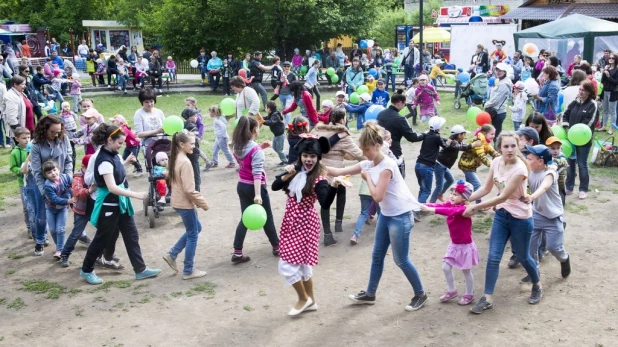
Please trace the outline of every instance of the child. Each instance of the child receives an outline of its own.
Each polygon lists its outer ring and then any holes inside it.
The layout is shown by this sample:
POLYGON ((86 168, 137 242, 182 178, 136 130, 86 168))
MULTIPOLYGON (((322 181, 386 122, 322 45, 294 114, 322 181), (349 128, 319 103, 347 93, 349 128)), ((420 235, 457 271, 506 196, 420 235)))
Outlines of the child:
POLYGON ((299 155, 295 148, 296 144, 300 141, 300 135, 305 133, 309 133, 308 126, 308 122, 306 118, 301 116, 296 116, 288 126, 288 134, 287 138, 288 142, 288 164, 292 164, 296 162, 299 156, 299 155))
POLYGON ((16 175, 23 207, 23 211, 28 233, 32 238, 30 220, 25 199, 24 189, 25 181, 25 176, 22 170, 22 165, 27 164, 27 160, 29 155, 26 149, 30 140, 30 131, 23 127, 18 127, 13 131, 14 135, 14 140, 17 145, 10 153, 10 171, 16 175))
POLYGON ((525 126, 519 129, 516 133, 519 138, 519 148, 524 157, 526 157, 528 153, 525 146, 527 145, 534 146, 540 144, 539 136, 538 132, 533 128, 525 126))
POLYGON ((91 155, 87 155, 82 158, 82 166, 80 170, 74 174, 72 184, 72 194, 75 200, 72 209, 74 213, 73 228, 62 249, 60 259, 60 265, 63 267, 67 267, 70 265, 69 258, 75 247, 78 240, 83 242, 89 245, 91 241, 85 233, 85 229, 89 219, 89 215, 87 214, 89 197, 95 190, 97 186, 87 186, 84 182, 84 177, 91 155))
POLYGON ((324 137, 318 139, 306 133, 296 146, 301 158, 297 164, 286 166, 286 172, 277 176, 272 185, 273 191, 283 190, 287 194, 287 199, 284 216, 281 228, 280 258, 278 268, 280 274, 285 277, 286 284, 294 287, 298 296, 298 303, 289 311, 288 316, 295 316, 305 311, 313 311, 318 309, 314 295, 312 279, 313 274, 312 267, 318 264, 318 253, 321 230, 318 214, 314 206, 317 199, 322 209, 329 209, 335 197, 336 187, 345 180, 340 177, 334 178, 329 186, 327 179, 325 169, 321 163, 322 155, 329 152, 330 147, 328 139, 324 137))
POLYGON ((219 150, 222 150, 229 164, 225 168, 235 168, 235 162, 229 148, 229 138, 227 132, 227 119, 221 115, 221 111, 218 105, 214 105, 209 108, 209 116, 214 119, 213 125, 215 136, 215 143, 213 144, 212 155, 213 159, 209 168, 218 167, 219 150))
MULTIPOLYGON (((77 116, 72 110, 71 112, 71 107, 69 103, 65 101, 61 105, 62 113, 61 111, 60 117, 64 125, 64 129, 69 139, 73 138, 77 130, 77 116)), ((73 141, 70 141, 73 153, 73 162, 75 162, 76 156, 75 145, 73 141)))
POLYGON ((127 159, 132 153, 136 160, 131 162, 135 168, 134 173, 134 177, 138 178, 142 176, 143 172, 140 162, 137 160, 140 150, 141 144, 140 142, 132 131, 127 122, 125 117, 119 114, 118 114, 109 120, 113 123, 112 124, 122 129, 126 136, 125 143, 125 148, 122 155, 123 160, 127 160, 127 159))
POLYGON ((377 88, 372 94, 372 104, 376 105, 380 105, 384 107, 386 107, 390 99, 389 93, 385 90, 386 83, 383 79, 379 79, 377 82, 377 88))
POLYGON ((367 56, 367 54, 363 53, 360 60, 361 65, 364 71, 366 71, 368 68, 370 64, 369 60, 367 56))
POLYGON ((437 88, 437 76, 441 76, 445 78, 448 76, 442 71, 442 69, 443 63, 441 59, 436 59, 433 66, 432 67, 429 76, 430 79, 434 88, 437 88))
POLYGON ((395 92, 395 76, 393 72, 393 62, 392 58, 388 57, 385 52, 385 60, 384 60, 386 76, 386 82, 385 80, 386 85, 386 89, 387 91, 389 82, 391 82, 391 88, 392 88, 391 92, 395 92))
POLYGON ((526 111, 527 102, 528 98, 526 93, 524 92, 525 86, 523 82, 519 81, 514 85, 513 92, 513 106, 508 107, 512 113, 512 119, 515 131, 517 131, 523 121, 524 115, 526 111))
POLYGON ((86 126, 79 131, 74 134, 75 137, 70 140, 74 143, 84 145, 85 155, 92 154, 96 153, 96 148, 93 144, 91 140, 94 131, 100 124, 96 122, 96 120, 100 114, 94 109, 90 109, 82 115, 86 121, 86 126))
POLYGON ((419 86, 419 82, 418 78, 413 78, 410 86, 405 93, 406 97, 406 105, 408 109, 409 113, 404 117, 408 118, 412 118, 413 122, 412 126, 417 126, 417 110, 415 105, 416 97, 416 90, 419 86))
POLYGON ((299 49, 297 48, 294 49, 294 54, 292 60, 292 67, 294 74, 298 75, 300 71, 301 65, 302 67, 303 58, 299 53, 299 49))
MULTIPOLYGON (((539 250, 543 234, 545 235, 547 249, 561 263, 561 276, 566 279, 570 274, 571 270, 570 263, 570 258, 563 245, 564 224, 564 210, 562 204, 557 182, 558 180, 556 171, 547 167, 552 161, 552 152, 543 144, 534 146, 526 145, 528 153, 527 159, 530 169, 528 181, 531 194, 521 198, 527 203, 532 203, 534 227, 530 241, 530 255, 536 262, 538 270, 539 264, 539 250)), ((521 282, 530 282, 530 277, 526 276, 521 282)))
POLYGON ((62 71, 58 70, 54 70, 53 73, 53 77, 51 81, 51 87, 53 91, 56 101, 60 102, 60 103, 64 102, 64 100, 61 94, 61 87, 63 83, 67 83, 71 82, 66 79, 62 78, 62 71))
POLYGON ((181 115, 184 120, 185 118, 184 129, 194 134, 195 136, 195 145, 192 153, 187 156, 191 162, 193 166, 195 185, 197 191, 200 191, 201 183, 201 178, 199 162, 200 155, 201 151, 200 148, 200 144, 197 138, 198 130, 196 123, 198 111, 195 109, 185 108, 181 115))
POLYGON ((44 163, 42 167, 43 173, 46 178, 44 185, 47 225, 56 245, 56 251, 54 256, 57 260, 61 260, 61 252, 64 246, 65 236, 65 228, 69 204, 75 203, 75 199, 71 197, 71 191, 72 179, 70 175, 66 174, 61 174, 57 163, 51 160, 44 163))
POLYGON ((552 154, 552 159, 554 163, 557 167, 558 179, 558 187, 559 193, 561 197, 563 208, 565 207, 566 189, 565 185, 566 175, 568 164, 566 156, 562 153, 561 148, 562 144, 561 140, 554 136, 553 136, 546 139, 545 145, 549 147, 552 154))
POLYGON ((532 76, 534 62, 531 57, 525 55, 524 60, 524 65, 521 74, 520 81, 524 82, 529 78, 532 76))
POLYGON ((377 86, 377 82, 371 74, 368 74, 367 77, 367 82, 365 83, 365 87, 366 85, 368 89, 368 93, 371 94, 373 93, 377 86))
POLYGON ((458 302, 459 305, 469 305, 474 299, 474 280, 471 268, 479 263, 479 256, 477 248, 472 238, 472 218, 463 216, 467 206, 469 198, 473 191, 472 185, 459 179, 456 184, 451 190, 450 201, 439 204, 430 203, 421 206, 422 211, 446 216, 451 242, 447 248, 447 252, 443 259, 443 264, 442 269, 445 275, 448 289, 440 298, 440 302, 447 302, 459 296, 458 295, 452 271, 453 267, 462 270, 465 278, 466 288, 465 293, 458 302))
POLYGON ((184 248, 185 252, 183 275, 183 280, 188 280, 202 277, 206 275, 206 271, 201 271, 195 270, 193 266, 198 240, 198 236, 202 229, 195 207, 197 205, 205 211, 209 209, 208 204, 204 198, 196 189, 194 177, 193 166, 188 157, 193 151, 196 140, 192 133, 176 132, 172 138, 171 160, 169 167, 169 180, 171 184, 172 195, 171 200, 172 207, 178 212, 182 220, 186 230, 173 247, 162 257, 175 273, 180 272, 176 263, 177 256, 184 248))
POLYGON ((168 56, 167 59, 166 64, 165 66, 169 74, 170 78, 172 81, 176 81, 176 69, 177 71, 176 65, 172 58, 172 56, 168 56))
POLYGON ((267 101, 266 107, 268 114, 264 119, 264 124, 269 127, 274 136, 272 142, 272 146, 273 150, 277 153, 281 161, 278 166, 284 166, 287 164, 288 160, 284 152, 283 151, 284 147, 285 135, 285 126, 283 117, 279 111, 277 111, 277 107, 275 101, 267 101))
MULTIPOLYGON (((447 147, 447 143, 445 141, 440 135, 440 130, 446 121, 444 118, 435 116, 429 120, 429 126, 430 130, 425 135, 421 146, 420 153, 416 162, 415 169, 416 176, 419 184, 419 192, 418 199, 419 203, 425 203, 429 197, 431 193, 434 172, 434 168, 441 148, 443 149, 447 147)), ((448 145, 453 141, 448 140, 448 145)))
POLYGON ((491 163, 486 156, 489 155, 495 158, 501 155, 492 147, 491 144, 495 136, 495 129, 491 124, 486 124, 477 130, 474 137, 471 142, 473 143, 479 141, 481 142, 481 146, 469 149, 462 154, 457 167, 464 172, 465 180, 473 185, 475 191, 481 187, 481 183, 475 171, 483 164, 490 168, 491 163))
POLYGON ((159 197, 158 203, 162 205, 166 205, 167 188, 167 184, 166 179, 168 174, 167 169, 169 159, 166 153, 161 151, 156 154, 155 159, 156 164, 153 168, 154 177, 156 181, 156 190, 159 197))
POLYGON ((365 121, 365 113, 370 106, 372 106, 371 101, 371 97, 369 93, 364 93, 359 96, 360 102, 358 106, 345 103, 345 108, 348 113, 356 113, 357 115, 356 123, 357 130, 362 129, 365 121))
POLYGON ((77 113, 80 112, 80 103, 82 99, 81 94, 81 89, 82 85, 80 81, 80 77, 78 73, 74 73, 70 76, 72 77, 70 89, 70 95, 72 99, 73 103, 73 112, 77 113))
MULTIPOLYGON (((259 145, 255 142, 259 133, 259 125, 256 119, 251 117, 241 116, 233 133, 233 154, 240 167, 239 172, 239 179, 237 190, 241 206, 241 214, 248 207, 255 203, 262 205, 266 212, 267 218, 264 230, 269 240, 272 247, 272 254, 279 257, 279 240, 273 219, 268 192, 266 188, 266 180, 264 166, 265 158, 263 148, 268 147, 269 143, 265 142, 259 145)), ((250 257, 243 255, 243 246, 247 228, 240 220, 236 230, 234 245, 234 253, 231 259, 233 264, 244 263, 250 261, 250 257)))
MULTIPOLYGON (((104 62, 101 58, 97 58, 96 61, 97 66, 96 70, 96 74, 98 77, 99 86, 104 86, 105 84, 104 77, 106 70, 107 65, 104 62)), ((92 84, 95 85, 95 83, 92 84)), ((94 79, 94 74, 93 77, 94 79)))
POLYGON ((435 115, 436 107, 434 104, 440 105, 440 100, 439 96, 434 87, 428 84, 428 79, 427 75, 422 74, 419 78, 419 85, 415 91, 415 100, 413 104, 415 107, 420 104, 420 108, 421 122, 425 122, 435 115))
POLYGON ((324 124, 329 124, 330 122, 330 115, 334 107, 333 101, 329 100, 325 100, 322 102, 322 106, 323 112, 322 112, 318 114, 318 121, 324 124))
MULTIPOLYGON (((197 111, 195 124, 197 127, 197 142, 200 143, 203 137, 205 129, 202 116, 199 109, 197 109, 197 100, 193 97, 187 97, 185 100, 185 108, 192 109, 197 111)), ((205 162, 205 166, 204 171, 208 171, 210 164, 212 167, 211 163, 206 155, 203 151, 199 150, 199 155, 205 162)), ((199 145, 198 148, 199 149, 199 145)))
POLYGON ((116 75, 117 77, 117 86, 118 90, 122 90, 123 94, 127 94, 126 89, 129 72, 128 68, 125 64, 123 59, 119 57, 117 63, 116 69, 117 73, 116 75))
POLYGON ((229 66, 228 63, 228 59, 226 58, 227 59, 223 59, 223 65, 221 69, 221 74, 223 78, 223 87, 225 95, 226 96, 230 96, 230 79, 232 76, 232 71, 229 66))

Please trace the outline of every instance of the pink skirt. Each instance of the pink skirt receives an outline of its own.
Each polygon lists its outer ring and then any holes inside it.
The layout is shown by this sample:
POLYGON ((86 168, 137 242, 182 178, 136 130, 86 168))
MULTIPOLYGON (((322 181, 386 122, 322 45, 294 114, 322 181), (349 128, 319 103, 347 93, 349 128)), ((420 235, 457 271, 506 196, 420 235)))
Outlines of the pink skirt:
POLYGON ((467 244, 455 244, 451 242, 448 247, 446 255, 444 256, 443 261, 456 268, 462 270, 466 270, 470 269, 475 266, 479 263, 479 256, 477 248, 474 242, 467 244))

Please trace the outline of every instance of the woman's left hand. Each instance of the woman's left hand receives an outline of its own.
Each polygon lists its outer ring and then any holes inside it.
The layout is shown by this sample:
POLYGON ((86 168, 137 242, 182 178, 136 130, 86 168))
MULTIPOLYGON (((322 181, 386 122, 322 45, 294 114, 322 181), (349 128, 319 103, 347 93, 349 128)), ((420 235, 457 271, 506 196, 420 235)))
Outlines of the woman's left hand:
POLYGON ((463 214, 464 217, 471 217, 475 212, 474 207, 473 205, 469 205, 466 209, 464 213, 463 214))

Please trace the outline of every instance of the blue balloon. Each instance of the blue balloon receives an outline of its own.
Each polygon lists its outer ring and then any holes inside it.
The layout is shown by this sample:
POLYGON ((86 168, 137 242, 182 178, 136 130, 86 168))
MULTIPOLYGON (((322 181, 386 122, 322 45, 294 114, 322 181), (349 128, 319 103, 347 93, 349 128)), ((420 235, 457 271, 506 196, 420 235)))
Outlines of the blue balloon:
POLYGON ((488 85, 493 87, 495 84, 495 77, 491 77, 490 79, 489 77, 488 84, 488 85))
POLYGON ((368 70, 368 74, 374 77, 374 79, 377 78, 378 74, 377 70, 374 68, 372 68, 368 70))
POLYGON ((470 80, 470 74, 466 72, 465 72, 458 74, 458 80, 462 83, 468 83, 470 80))
POLYGON ((564 101, 564 95, 563 91, 560 91, 558 95, 558 104, 559 106, 563 105, 564 101))
POLYGON ((368 46, 367 41, 365 40, 361 40, 359 46, 361 47, 359 48, 366 49, 368 46))
POLYGON ((385 109, 384 106, 380 105, 372 105, 366 110, 365 115, 365 121, 376 120, 379 113, 385 109))

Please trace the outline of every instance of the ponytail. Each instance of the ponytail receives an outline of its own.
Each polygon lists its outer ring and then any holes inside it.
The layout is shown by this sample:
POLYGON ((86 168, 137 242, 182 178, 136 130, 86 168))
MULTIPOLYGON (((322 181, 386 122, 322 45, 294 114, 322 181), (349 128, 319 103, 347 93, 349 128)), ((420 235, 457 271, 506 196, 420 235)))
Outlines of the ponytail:
POLYGON ((168 171, 168 178, 170 182, 175 183, 177 179, 175 172, 175 167, 178 155, 180 151, 180 147, 182 143, 188 143, 195 140, 192 134, 184 131, 179 131, 174 134, 172 138, 172 146, 169 160, 168 171))

